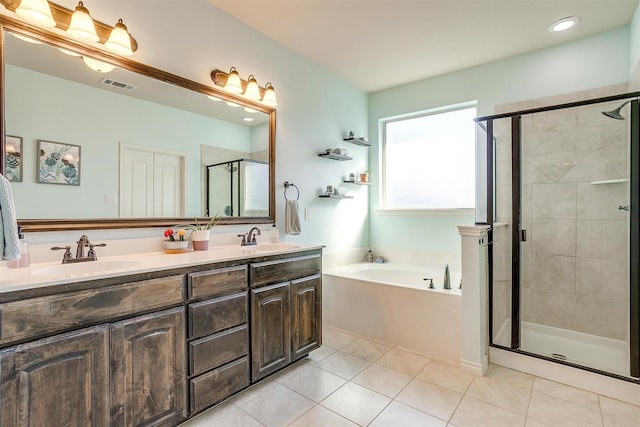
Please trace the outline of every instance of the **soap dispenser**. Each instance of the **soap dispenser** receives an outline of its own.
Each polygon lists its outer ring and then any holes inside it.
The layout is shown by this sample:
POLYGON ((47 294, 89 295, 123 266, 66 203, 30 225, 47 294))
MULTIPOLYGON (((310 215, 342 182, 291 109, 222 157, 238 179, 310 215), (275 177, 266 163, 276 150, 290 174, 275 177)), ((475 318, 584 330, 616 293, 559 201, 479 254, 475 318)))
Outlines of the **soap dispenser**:
POLYGON ((372 263, 374 260, 373 253, 371 249, 368 249, 368 250, 365 256, 365 261, 369 263, 372 263))
POLYGON ((278 243, 279 241, 279 232, 277 227, 275 223, 274 223, 271 230, 270 236, 269 238, 271 243, 278 243))
POLYGON ((29 247, 28 243, 25 239, 20 227, 18 227, 18 231, 20 255, 20 259, 8 260, 7 263, 7 268, 22 268, 29 267, 31 263, 30 258, 29 247))

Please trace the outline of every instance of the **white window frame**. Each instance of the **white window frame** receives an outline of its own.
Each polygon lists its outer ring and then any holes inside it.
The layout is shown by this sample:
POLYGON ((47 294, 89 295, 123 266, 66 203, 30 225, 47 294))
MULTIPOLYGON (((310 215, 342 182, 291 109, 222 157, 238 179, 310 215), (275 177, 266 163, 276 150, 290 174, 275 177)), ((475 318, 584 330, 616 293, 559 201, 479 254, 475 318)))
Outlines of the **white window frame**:
POLYGON ((461 103, 415 112, 379 119, 378 123, 380 139, 381 143, 379 145, 378 167, 380 172, 379 199, 379 205, 376 211, 378 215, 445 215, 475 216, 475 206, 472 208, 422 208, 418 209, 396 208, 388 208, 386 205, 386 185, 387 181, 386 172, 386 124, 392 122, 414 118, 445 113, 447 112, 470 108, 477 107, 477 100, 461 103))

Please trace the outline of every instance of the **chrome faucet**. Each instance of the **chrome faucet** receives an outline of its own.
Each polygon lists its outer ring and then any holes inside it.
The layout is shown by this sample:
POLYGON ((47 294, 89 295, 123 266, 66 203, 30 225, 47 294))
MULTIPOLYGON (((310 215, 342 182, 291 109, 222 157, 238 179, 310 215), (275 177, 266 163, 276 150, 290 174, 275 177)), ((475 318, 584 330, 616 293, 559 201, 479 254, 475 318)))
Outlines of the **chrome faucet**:
POLYGON ((448 264, 445 265, 444 282, 443 289, 451 289, 450 282, 450 275, 449 268, 448 264))
POLYGON ((74 259, 71 253, 71 246, 57 247, 52 247, 51 250, 63 250, 65 251, 63 255, 62 264, 82 262, 91 261, 97 261, 97 255, 93 247, 103 247, 107 245, 105 243, 97 244, 90 244, 88 236, 82 235, 77 242, 76 256, 74 259), (84 248, 88 246, 89 250, 85 256, 84 252, 84 248))
POLYGON ((257 244, 255 236, 257 235, 261 235, 261 230, 257 227, 252 227, 246 235, 244 234, 239 234, 238 237, 242 237, 241 246, 250 246, 255 245, 257 244))

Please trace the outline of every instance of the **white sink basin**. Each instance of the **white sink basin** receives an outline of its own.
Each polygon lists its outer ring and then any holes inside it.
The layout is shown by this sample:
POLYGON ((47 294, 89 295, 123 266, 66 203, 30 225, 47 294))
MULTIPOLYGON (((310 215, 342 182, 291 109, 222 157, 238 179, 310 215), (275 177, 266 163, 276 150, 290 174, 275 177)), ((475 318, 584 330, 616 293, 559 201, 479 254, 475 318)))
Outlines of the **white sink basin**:
POLYGON ((271 244, 260 244, 252 246, 245 246, 241 247, 241 251, 248 253, 265 253, 286 250, 295 249, 300 248, 300 245, 291 244, 285 243, 275 243, 271 244))
POLYGON ((62 264, 41 268, 33 271, 33 274, 45 276, 68 276, 92 274, 107 272, 132 267, 139 263, 132 261, 121 260, 117 261, 102 261, 98 260, 71 264, 62 264))

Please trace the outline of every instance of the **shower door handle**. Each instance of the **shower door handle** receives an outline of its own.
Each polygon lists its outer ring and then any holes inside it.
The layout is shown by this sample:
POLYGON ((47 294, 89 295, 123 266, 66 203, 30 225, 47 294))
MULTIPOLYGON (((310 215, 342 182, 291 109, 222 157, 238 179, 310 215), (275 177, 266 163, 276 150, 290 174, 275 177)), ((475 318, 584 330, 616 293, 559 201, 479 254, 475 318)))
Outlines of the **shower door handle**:
POLYGON ((523 229, 521 230, 520 231, 520 241, 522 242, 526 242, 527 240, 527 236, 526 231, 527 230, 523 229))
POLYGON ((629 212, 630 210, 630 206, 628 205, 619 205, 618 210, 623 210, 629 212))

